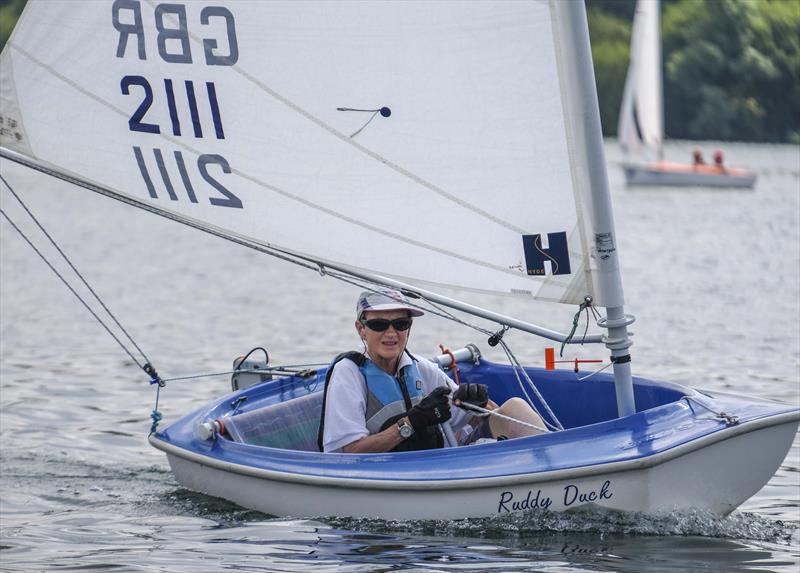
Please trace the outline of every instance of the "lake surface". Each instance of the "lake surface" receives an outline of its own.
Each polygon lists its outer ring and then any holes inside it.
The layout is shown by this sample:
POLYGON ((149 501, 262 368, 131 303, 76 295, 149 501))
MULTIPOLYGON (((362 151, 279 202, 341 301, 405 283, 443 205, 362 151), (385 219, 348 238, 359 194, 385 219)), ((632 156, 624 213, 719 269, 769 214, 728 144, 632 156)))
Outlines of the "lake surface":
MULTIPOLYGON (((304 520, 278 519, 183 489, 174 481, 164 456, 146 443, 155 394, 147 379, 3 219, 0 228, 0 570, 5 571, 345 571, 775 571, 796 573, 800 560, 800 439, 769 484, 726 519, 697 514, 646 516, 618 514, 518 515, 501 519, 411 522, 334 519, 304 520)), ((615 144, 608 142, 607 153, 628 312, 636 315, 633 372, 699 387, 765 396, 797 405, 800 401, 800 152, 797 146, 724 145, 728 162, 758 170, 756 191, 625 189, 615 144)), ((231 360, 256 346, 266 346, 275 365, 326 361, 341 350, 359 347, 352 324, 357 289, 19 168, 3 160, 1 170, 165 377, 228 370, 231 360)), ((409 347, 418 354, 435 355, 439 344, 454 348, 473 341, 492 360, 505 361, 477 332, 429 315, 419 321, 409 347)), ((230 389, 228 376, 173 382, 162 393, 159 405, 165 424, 230 389)), ((496 302, 479 297, 474 302, 563 332, 569 329, 575 309, 556 305, 522 306, 515 298, 496 302)), ((544 341, 514 331, 505 337, 519 359, 528 364, 543 364, 544 341)), ((5 187, 0 190, 1 207, 32 236, 37 236, 5 187)), ((694 145, 676 143, 667 149, 667 158, 687 161, 694 145)), ((578 348, 580 358, 604 358, 602 348, 578 348)), ((702 144, 708 157, 715 144, 702 144)))

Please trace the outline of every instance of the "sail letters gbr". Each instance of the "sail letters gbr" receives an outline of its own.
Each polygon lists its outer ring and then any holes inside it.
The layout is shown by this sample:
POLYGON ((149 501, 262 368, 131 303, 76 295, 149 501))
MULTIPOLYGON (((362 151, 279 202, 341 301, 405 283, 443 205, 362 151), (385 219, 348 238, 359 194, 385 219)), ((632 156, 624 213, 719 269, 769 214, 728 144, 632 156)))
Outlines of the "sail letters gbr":
POLYGON ((193 11, 197 19, 190 21, 185 4, 173 3, 150 4, 134 0, 115 0, 111 7, 111 22, 118 35, 115 57, 157 63, 158 75, 127 74, 122 77, 119 84, 121 97, 135 99, 135 109, 128 119, 128 129, 132 132, 159 136, 152 148, 132 145, 132 153, 150 197, 156 200, 165 193, 171 201, 208 202, 213 206, 243 208, 241 200, 225 186, 224 176, 231 173, 231 166, 223 155, 197 150, 198 144, 210 139, 225 140, 225 133, 218 86, 212 81, 201 81, 180 77, 205 66, 234 66, 239 56, 234 15, 227 7, 208 5, 193 11), (197 151, 196 164, 186 165, 184 150, 197 151), (167 168, 168 162, 180 175, 180 182, 173 181, 167 168), (155 109, 167 109, 169 119, 158 120, 155 109), (165 69, 175 72, 169 77, 163 77, 165 69), (197 37, 202 40, 202 50, 194 41, 197 37), (169 149, 161 146, 173 142, 176 147, 169 149), (154 35, 157 50, 153 50, 153 38, 146 35, 154 35), (199 176, 204 185, 195 188, 199 176))

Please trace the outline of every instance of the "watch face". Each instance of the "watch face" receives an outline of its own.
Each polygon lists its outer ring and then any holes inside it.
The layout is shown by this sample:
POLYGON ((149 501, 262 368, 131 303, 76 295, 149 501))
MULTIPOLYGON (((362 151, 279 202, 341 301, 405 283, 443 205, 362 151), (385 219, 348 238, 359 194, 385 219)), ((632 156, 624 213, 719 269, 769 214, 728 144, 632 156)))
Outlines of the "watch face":
POLYGON ((406 438, 410 437, 413 433, 413 429, 410 425, 406 424, 404 424, 399 426, 399 432, 401 436, 401 437, 406 438))

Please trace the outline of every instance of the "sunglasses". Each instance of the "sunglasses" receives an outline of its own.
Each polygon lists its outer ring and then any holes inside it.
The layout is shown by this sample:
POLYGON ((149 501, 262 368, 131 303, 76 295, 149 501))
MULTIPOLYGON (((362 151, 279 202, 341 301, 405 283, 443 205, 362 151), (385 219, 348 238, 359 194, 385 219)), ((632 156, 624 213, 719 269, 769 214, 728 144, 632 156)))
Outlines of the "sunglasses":
POLYGON ((397 331, 400 332, 408 330, 412 324, 412 318, 402 318, 392 319, 392 320, 380 318, 365 320, 361 320, 360 322, 372 331, 381 332, 387 331, 390 325, 397 331))

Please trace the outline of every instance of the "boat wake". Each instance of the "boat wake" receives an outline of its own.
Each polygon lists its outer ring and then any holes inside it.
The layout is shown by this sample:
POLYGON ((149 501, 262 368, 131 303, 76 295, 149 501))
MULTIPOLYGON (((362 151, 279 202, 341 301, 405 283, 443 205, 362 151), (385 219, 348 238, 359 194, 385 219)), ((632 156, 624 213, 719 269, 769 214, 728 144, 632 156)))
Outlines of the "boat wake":
POLYGON ((591 533, 604 535, 693 536, 726 539, 738 539, 774 543, 788 544, 800 536, 800 522, 776 520, 748 512, 736 512, 723 518, 708 512, 695 511, 664 514, 648 514, 583 508, 560 513, 526 512, 489 518, 474 518, 458 520, 396 521, 345 518, 323 519, 327 524, 344 529, 410 533, 428 535, 495 537, 522 537, 532 533, 555 532, 591 533))

